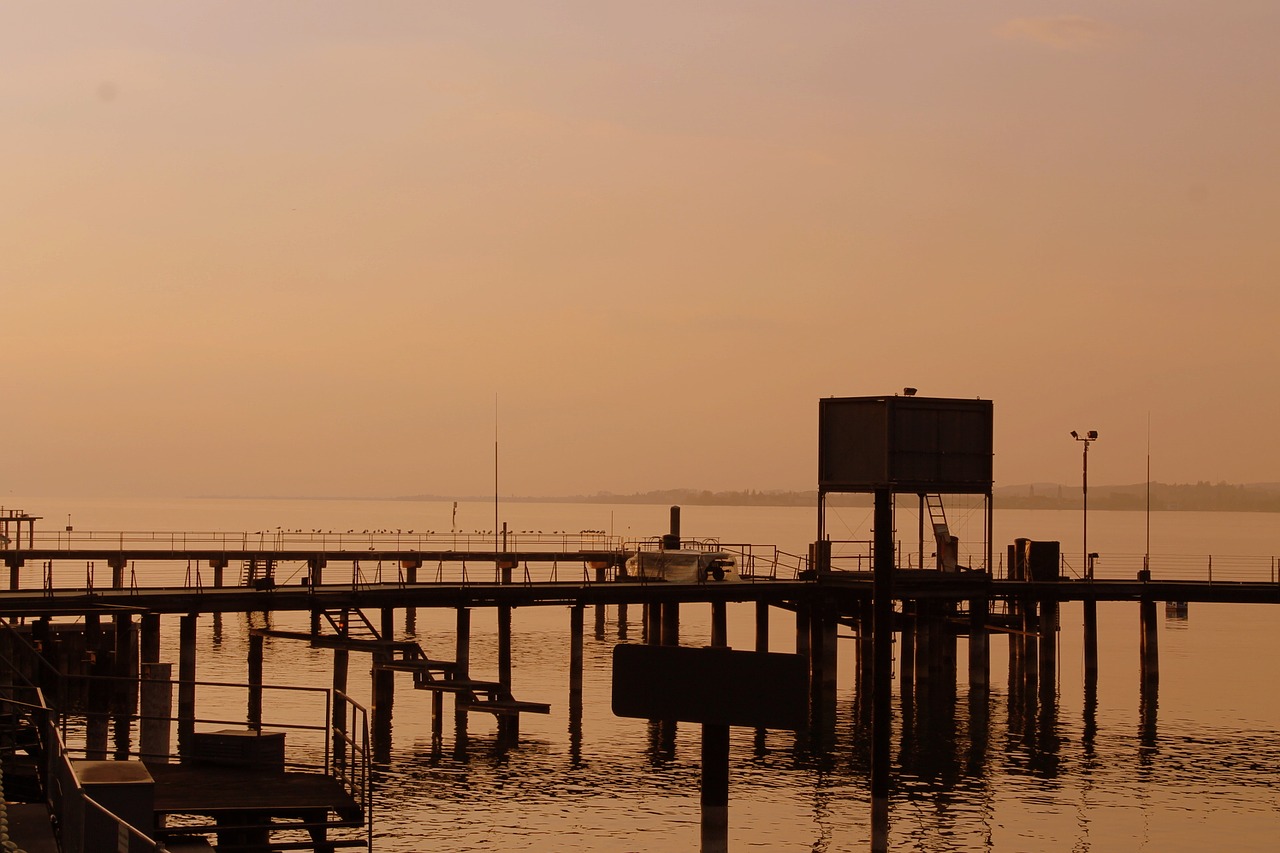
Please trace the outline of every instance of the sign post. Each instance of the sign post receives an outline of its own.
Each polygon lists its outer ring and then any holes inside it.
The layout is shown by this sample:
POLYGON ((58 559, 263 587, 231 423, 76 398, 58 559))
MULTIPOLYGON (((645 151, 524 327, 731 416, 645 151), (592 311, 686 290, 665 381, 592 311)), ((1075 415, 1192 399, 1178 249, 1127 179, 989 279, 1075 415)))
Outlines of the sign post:
POLYGON ((729 757, 729 726, 802 730, 808 723, 808 666, 801 655, 742 651, 721 647, 702 648, 621 644, 614 647, 612 706, 615 716, 702 723, 702 775, 701 788, 703 853, 727 849, 729 757))

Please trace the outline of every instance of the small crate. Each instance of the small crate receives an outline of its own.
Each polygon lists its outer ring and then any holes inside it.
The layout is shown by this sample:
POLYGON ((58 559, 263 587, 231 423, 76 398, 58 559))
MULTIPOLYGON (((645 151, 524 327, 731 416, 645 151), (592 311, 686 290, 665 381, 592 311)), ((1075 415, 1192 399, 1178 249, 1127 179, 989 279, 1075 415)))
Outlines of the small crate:
POLYGON ((221 766, 245 767, 262 770, 282 772, 284 768, 284 732, 257 732, 250 730, 229 729, 219 731, 195 733, 191 758, 196 763, 221 766))

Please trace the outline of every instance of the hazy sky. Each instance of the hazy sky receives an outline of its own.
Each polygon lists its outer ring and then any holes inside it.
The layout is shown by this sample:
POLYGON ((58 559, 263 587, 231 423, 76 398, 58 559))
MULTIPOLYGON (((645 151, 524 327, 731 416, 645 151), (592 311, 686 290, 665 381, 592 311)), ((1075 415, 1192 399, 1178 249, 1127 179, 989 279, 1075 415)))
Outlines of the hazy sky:
POLYGON ((0 7, 0 436, 0 495, 308 495, 487 494, 492 488, 496 397, 504 495, 661 489, 814 488, 818 398, 892 393, 910 384, 926 395, 991 398, 996 408, 996 482, 1078 481, 1081 453, 1069 430, 1100 430, 1089 459, 1092 483, 1143 481, 1149 417, 1153 476, 1160 481, 1279 481, 1280 239, 1280 5, 1273 0, 1086 2, 389 2, 7 3, 0 7))

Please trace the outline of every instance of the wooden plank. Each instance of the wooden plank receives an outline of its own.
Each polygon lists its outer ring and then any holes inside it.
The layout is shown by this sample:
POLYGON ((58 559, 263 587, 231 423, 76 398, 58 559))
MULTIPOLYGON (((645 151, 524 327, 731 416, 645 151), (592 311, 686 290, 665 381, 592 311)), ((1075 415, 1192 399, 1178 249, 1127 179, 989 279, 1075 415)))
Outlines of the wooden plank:
POLYGON ((513 700, 487 700, 489 701, 468 702, 463 705, 467 711, 480 711, 497 715, 503 715, 527 713, 550 714, 550 704, 513 700))
POLYGON ((264 772, 259 770, 145 762, 155 782, 155 811, 159 814, 179 814, 216 815, 223 812, 251 811, 255 813, 289 815, 304 810, 320 809, 346 815, 357 815, 361 808, 336 779, 317 773, 282 772, 264 772))

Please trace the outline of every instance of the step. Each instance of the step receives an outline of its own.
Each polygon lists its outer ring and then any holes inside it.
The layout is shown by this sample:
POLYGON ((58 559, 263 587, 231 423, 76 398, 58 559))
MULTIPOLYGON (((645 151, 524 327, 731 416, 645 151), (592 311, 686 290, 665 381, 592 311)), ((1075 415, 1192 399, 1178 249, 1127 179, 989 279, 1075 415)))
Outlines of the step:
POLYGON ((502 689, 501 684, 495 682, 468 680, 464 679, 432 679, 428 680, 415 682, 414 687, 418 689, 439 692, 464 693, 483 693, 492 694, 502 689))
POLYGON ((403 672, 450 672, 456 668, 456 662, 423 658, 411 658, 409 659, 397 659, 386 662, 375 663, 375 666, 380 669, 403 672))
POLYGON ((514 715, 522 713, 550 714, 550 704, 506 699, 499 700, 491 700, 468 702, 463 705, 468 711, 480 711, 497 715, 514 715))

